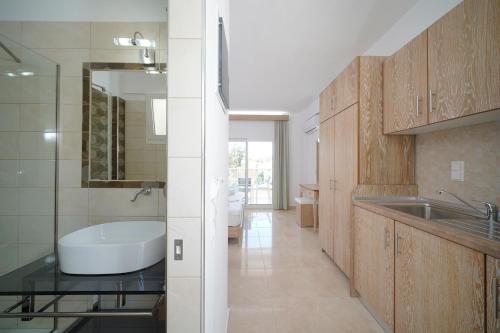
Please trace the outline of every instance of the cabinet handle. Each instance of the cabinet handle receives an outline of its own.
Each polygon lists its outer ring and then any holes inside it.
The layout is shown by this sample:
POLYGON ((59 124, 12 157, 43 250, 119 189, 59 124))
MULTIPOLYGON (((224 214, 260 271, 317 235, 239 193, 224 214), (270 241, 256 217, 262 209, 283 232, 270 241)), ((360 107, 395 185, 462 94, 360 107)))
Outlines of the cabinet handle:
POLYGON ((418 118, 420 114, 420 109, 419 111, 420 105, 420 97, 421 96, 417 95, 416 100, 416 114, 417 118, 418 118))
POLYGON ((497 319, 498 319, 498 297, 497 293, 498 289, 497 283, 497 279, 495 276, 492 280, 492 291, 491 289, 492 297, 492 309, 494 313, 494 318, 497 319))
POLYGON ((330 103, 331 101, 330 109, 332 110, 334 109, 335 99, 335 95, 332 95, 331 98, 330 103))
POLYGON ((431 89, 429 89, 429 113, 432 113, 433 111, 433 94, 431 89))
POLYGON ((399 245, 401 237, 400 238, 399 234, 396 234, 396 255, 400 255, 401 253, 400 249, 400 245, 399 245))
POLYGON ((384 238, 384 247, 385 249, 389 248, 390 243, 389 240, 390 234, 388 229, 386 228, 383 230, 385 231, 384 238))
POLYGON ((332 190, 333 190, 333 181, 331 178, 329 181, 329 189, 332 190))

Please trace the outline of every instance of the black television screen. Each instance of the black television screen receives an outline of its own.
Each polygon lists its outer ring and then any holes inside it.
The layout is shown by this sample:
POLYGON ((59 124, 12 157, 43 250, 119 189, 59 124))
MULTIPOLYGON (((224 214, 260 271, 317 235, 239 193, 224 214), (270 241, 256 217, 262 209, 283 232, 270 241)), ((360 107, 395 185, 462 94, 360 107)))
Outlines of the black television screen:
POLYGON ((218 42, 219 47, 218 54, 218 90, 220 98, 226 110, 230 109, 229 108, 229 84, 228 61, 228 48, 224 26, 223 19, 222 17, 219 17, 218 42))

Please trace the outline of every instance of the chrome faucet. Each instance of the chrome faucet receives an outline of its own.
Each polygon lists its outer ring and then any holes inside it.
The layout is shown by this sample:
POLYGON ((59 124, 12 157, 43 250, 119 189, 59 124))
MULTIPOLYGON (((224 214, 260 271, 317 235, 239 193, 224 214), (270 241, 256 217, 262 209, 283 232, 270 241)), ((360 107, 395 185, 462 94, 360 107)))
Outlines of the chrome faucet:
POLYGON ((133 202, 135 202, 137 200, 138 196, 142 194, 144 195, 148 195, 150 194, 152 190, 151 191, 151 186, 147 186, 145 185, 142 189, 138 191, 130 201, 133 202))
POLYGON ((498 213, 497 206, 493 203, 481 201, 478 202, 482 203, 486 208, 486 213, 473 206, 467 202, 456 195, 443 189, 441 189, 436 192, 440 195, 444 193, 446 193, 450 195, 462 203, 466 206, 477 212, 482 216, 483 216, 490 222, 498 222, 498 213))

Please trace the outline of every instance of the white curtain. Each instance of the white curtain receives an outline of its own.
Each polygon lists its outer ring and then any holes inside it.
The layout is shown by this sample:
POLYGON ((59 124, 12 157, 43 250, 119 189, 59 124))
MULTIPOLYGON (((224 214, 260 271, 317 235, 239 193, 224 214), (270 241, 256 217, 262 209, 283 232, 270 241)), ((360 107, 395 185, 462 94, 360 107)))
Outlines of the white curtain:
POLYGON ((275 121, 274 145, 273 158, 273 208, 287 210, 288 208, 289 186, 289 148, 288 125, 288 121, 275 121))

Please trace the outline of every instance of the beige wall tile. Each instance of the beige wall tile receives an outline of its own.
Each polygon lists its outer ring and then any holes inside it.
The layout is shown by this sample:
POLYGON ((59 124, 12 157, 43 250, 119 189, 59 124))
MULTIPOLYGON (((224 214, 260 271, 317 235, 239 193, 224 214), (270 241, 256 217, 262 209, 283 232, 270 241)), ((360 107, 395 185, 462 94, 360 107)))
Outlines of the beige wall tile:
POLYGON ((167 224, 167 269, 168 277, 200 277, 201 269, 201 218, 169 218, 167 224), (174 260, 174 239, 183 239, 184 251, 182 262, 174 260))
POLYGON ((19 161, 15 159, 13 160, 0 160, 0 188, 5 187, 18 187, 18 179, 19 161))
POLYGON ((60 238, 70 233, 83 228, 87 227, 89 224, 88 219, 89 221, 88 215, 78 216, 65 216, 63 215, 58 217, 58 234, 59 238, 60 238))
POLYGON ((50 216, 19 216, 19 243, 32 243, 36 244, 39 243, 48 244, 53 242, 54 228, 54 215, 50 216))
POLYGON ((73 160, 81 158, 81 145, 82 135, 81 131, 79 132, 64 132, 60 133, 59 146, 59 159, 68 159, 73 160))
POLYGON ((19 188, 3 188, 0 192, 0 215, 6 215, 13 216, 19 214, 19 203, 18 198, 19 188))
POLYGON ((140 54, 138 50, 134 49, 91 49, 91 61, 94 62, 131 63, 140 63, 140 54))
POLYGON ((201 113, 201 100, 196 98, 169 98, 168 103, 168 132, 169 136, 168 145, 168 153, 170 157, 201 157, 201 144, 202 140, 201 133, 202 126, 201 113))
POLYGON ((71 105, 68 104, 60 106, 59 123, 59 130, 64 132, 65 131, 82 131, 82 105, 71 105))
POLYGON ((82 79, 79 77, 60 77, 60 104, 71 104, 82 105, 82 79))
POLYGON ((168 297, 167 306, 167 332, 200 333, 200 278, 167 278, 167 293, 168 297))
POLYGON ((19 266, 22 266, 32 262, 33 261, 47 255, 53 253, 53 243, 42 244, 42 243, 37 244, 31 243, 20 243, 19 250, 19 266))
POLYGON ((0 131, 19 131, 19 122, 20 104, 0 104, 0 131))
POLYGON ((420 195, 441 200, 454 201, 451 197, 446 195, 440 196, 435 192, 439 189, 444 188, 470 201, 477 200, 495 202, 500 206, 500 121, 472 126, 416 135, 416 178, 420 195), (464 161, 464 182, 452 181, 450 175, 451 161, 464 161))
POLYGON ((90 49, 52 49, 44 48, 42 49, 35 49, 34 51, 46 57, 56 63, 60 64, 60 76, 82 76, 82 64, 85 62, 90 62, 90 49))
POLYGON ((54 188, 19 188, 19 215, 32 215, 36 216, 45 215, 54 215, 55 199, 55 193, 54 188))
POLYGON ((168 213, 168 217, 197 217, 201 216, 201 158, 168 158, 168 194, 167 199, 168 213))
POLYGON ((55 181, 55 160, 19 160, 19 170, 18 183, 20 187, 48 187, 46 188, 54 187, 55 181))
POLYGON ((59 189, 59 206, 58 204, 59 211, 59 215, 67 215, 88 216, 89 206, 89 190, 84 188, 63 188, 65 187, 59 189))
POLYGON ((133 38, 134 33, 138 31, 147 39, 154 40, 158 45, 159 37, 159 24, 152 22, 92 22, 92 39, 91 48, 98 49, 122 49, 125 47, 116 46, 112 38, 119 37, 133 38))
POLYGON ((0 21, 0 34, 1 34, 14 41, 19 42, 21 41, 21 22, 17 21, 0 21))
MULTIPOLYGON (((18 259, 19 253, 17 244, 10 245, 2 245, 1 248, 2 252, 2 256, 0 256, 0 276, 16 268, 18 264, 18 259)), ((10 301, 9 304, 12 305, 12 301, 10 301)))
POLYGON ((18 230, 19 216, 0 216, 0 245, 13 244, 18 244, 18 230))
POLYGON ((168 78, 168 93, 169 97, 201 97, 201 40, 197 39, 170 39, 169 44, 171 49, 168 54, 169 73, 168 78))
POLYGON ((21 98, 22 84, 22 79, 18 77, 8 77, 2 75, 0 78, 0 103, 18 103, 22 102, 21 98))
POLYGON ((89 215, 94 216, 156 216, 158 208, 158 189, 153 189, 150 195, 142 195, 134 202, 130 201, 138 190, 139 189, 89 189, 89 215))
MULTIPOLYGON (((56 78, 53 76, 34 76, 30 77, 26 77, 22 78, 21 91, 21 99, 22 103, 41 103, 46 104, 55 103, 56 99, 56 78)), ((65 85, 61 84, 61 88, 65 85)))
POLYGON ((89 215, 89 224, 92 225, 114 222, 133 221, 163 221, 165 220, 157 216, 95 216, 91 215, 90 217, 89 215))
POLYGON ((22 44, 30 48, 68 48, 85 49, 90 48, 90 22, 22 22, 22 44))
POLYGON ((17 159, 19 156, 19 132, 0 132, 0 159, 17 159))
POLYGON ((81 187, 81 159, 76 159, 74 160, 59 160, 59 167, 58 171, 59 175, 59 186, 62 187, 77 187, 77 188, 81 187))
POLYGON ((20 104, 20 129, 23 131, 56 131, 56 106, 53 102, 53 104, 20 104))
POLYGON ((201 38, 202 9, 201 0, 170 0, 169 5, 169 27, 170 31, 169 38, 201 38))
POLYGON ((19 157, 22 159, 55 159, 55 149, 56 139, 55 134, 51 133, 35 132, 19 132, 19 157))

